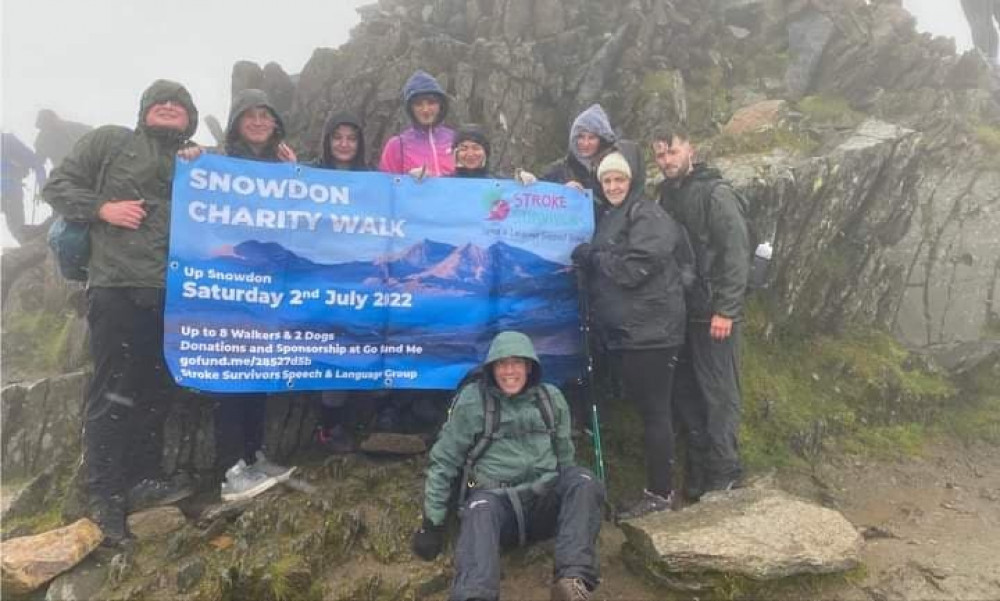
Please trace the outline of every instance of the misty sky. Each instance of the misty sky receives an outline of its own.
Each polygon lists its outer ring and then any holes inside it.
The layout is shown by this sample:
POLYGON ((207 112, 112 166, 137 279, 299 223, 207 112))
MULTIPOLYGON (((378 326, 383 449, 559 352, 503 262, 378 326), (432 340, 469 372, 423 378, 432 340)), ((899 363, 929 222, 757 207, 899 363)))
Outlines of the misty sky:
MULTIPOLYGON (((0 55, 2 91, 0 122, 4 131, 12 131, 31 146, 35 136, 34 119, 39 108, 51 108, 64 118, 96 125, 111 123, 134 126, 140 92, 157 77, 179 80, 190 89, 202 115, 213 114, 224 121, 228 112, 231 67, 236 60, 277 61, 291 74, 301 70, 315 47, 336 47, 345 42, 358 17, 355 9, 372 0, 284 0, 280 2, 261 0, 125 0, 1 0, 0 7, 0 55)), ((970 37, 958 0, 904 0, 904 4, 917 16, 920 28, 956 38, 960 50, 970 47, 970 37)), ((202 123, 195 139, 209 144, 212 138, 202 123)), ((0 231, 0 246, 13 243, 4 227, 0 231)), ((44 215, 44 210, 36 213, 36 221, 44 215)))

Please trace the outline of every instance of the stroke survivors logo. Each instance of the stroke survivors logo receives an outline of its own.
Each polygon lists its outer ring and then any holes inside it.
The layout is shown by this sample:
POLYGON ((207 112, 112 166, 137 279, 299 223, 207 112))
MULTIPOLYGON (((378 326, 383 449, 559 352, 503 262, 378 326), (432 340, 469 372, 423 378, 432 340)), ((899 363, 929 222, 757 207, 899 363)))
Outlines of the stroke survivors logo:
POLYGON ((486 193, 482 199, 487 211, 486 221, 505 221, 515 211, 519 213, 523 210, 530 211, 561 211, 567 209, 567 199, 561 194, 541 194, 526 192, 517 192, 511 195, 509 199, 505 199, 499 191, 493 190, 486 193))

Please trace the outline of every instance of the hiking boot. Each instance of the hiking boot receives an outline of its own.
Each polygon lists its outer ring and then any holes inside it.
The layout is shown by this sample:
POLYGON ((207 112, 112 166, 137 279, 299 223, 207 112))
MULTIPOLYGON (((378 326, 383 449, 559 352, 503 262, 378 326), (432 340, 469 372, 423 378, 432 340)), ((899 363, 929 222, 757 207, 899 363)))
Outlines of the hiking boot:
POLYGON ((250 469, 258 472, 275 479, 279 483, 287 481, 298 467, 293 466, 289 467, 279 465, 272 462, 266 457, 262 451, 259 450, 255 452, 255 461, 250 467, 250 469))
POLYGON ((179 473, 172 478, 163 480, 155 479, 144 479, 130 489, 127 496, 129 512, 135 512, 146 509, 173 504, 194 494, 194 489, 190 477, 185 473, 179 473))
POLYGON ((551 601, 588 601, 591 597, 591 592, 584 581, 579 578, 560 578, 551 586, 551 601))
POLYGON ((91 503, 91 517, 100 529, 103 535, 101 546, 114 548, 122 546, 130 537, 126 522, 125 500, 119 495, 113 495, 108 498, 94 498, 91 503))
POLYGON ((229 502, 250 499, 266 491, 279 483, 277 479, 247 465, 241 458, 235 465, 226 471, 226 478, 221 487, 221 496, 223 500, 229 502))
POLYGON ((673 501, 673 492, 664 497, 652 492, 647 489, 644 489, 642 498, 627 508, 619 512, 616 516, 617 521, 622 521, 634 519, 653 513, 670 510, 672 509, 673 501))
POLYGON ((329 428, 318 427, 316 433, 316 440, 319 446, 331 454, 349 454, 355 451, 355 446, 353 437, 343 425, 338 424, 329 428))

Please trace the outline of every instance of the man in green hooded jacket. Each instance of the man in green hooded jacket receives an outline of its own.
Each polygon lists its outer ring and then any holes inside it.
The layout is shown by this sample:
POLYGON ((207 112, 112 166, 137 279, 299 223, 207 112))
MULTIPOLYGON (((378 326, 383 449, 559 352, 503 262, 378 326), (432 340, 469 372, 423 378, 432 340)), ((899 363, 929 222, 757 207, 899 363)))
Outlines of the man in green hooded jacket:
POLYGON ((553 599, 585 601, 600 581, 596 545, 605 493, 602 483, 588 470, 574 465, 574 447, 571 439, 570 413, 562 393, 554 386, 542 383, 541 365, 530 339, 520 332, 503 332, 494 337, 482 369, 482 380, 463 386, 449 413, 448 419, 430 453, 425 489, 423 526, 413 536, 413 551, 426 561, 437 557, 444 545, 444 522, 455 484, 468 489, 459 512, 461 525, 455 553, 455 574, 450 601, 497 600, 500 578, 499 554, 501 546, 556 537, 553 599), (500 417, 491 442, 469 471, 467 481, 459 482, 467 457, 484 432, 486 405, 484 395, 491 395, 500 417), (549 422, 543 415, 546 399, 552 412, 549 422))
POLYGON ((104 532, 106 544, 115 545, 127 538, 126 511, 137 509, 138 496, 151 496, 164 503, 190 493, 189 487, 173 487, 160 477, 163 424, 171 382, 167 375, 162 353, 164 289, 175 153, 188 143, 197 126, 198 114, 189 92, 180 84, 159 79, 142 94, 136 129, 107 125, 85 135, 52 174, 42 193, 54 210, 68 220, 88 222, 91 247, 87 287, 90 342, 94 371, 85 402, 83 439, 86 483, 92 516, 104 532))

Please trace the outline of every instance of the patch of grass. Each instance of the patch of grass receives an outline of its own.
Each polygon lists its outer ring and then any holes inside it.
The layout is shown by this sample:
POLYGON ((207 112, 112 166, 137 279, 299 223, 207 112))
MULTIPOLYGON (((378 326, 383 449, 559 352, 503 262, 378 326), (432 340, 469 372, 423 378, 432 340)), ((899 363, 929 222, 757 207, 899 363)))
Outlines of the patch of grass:
POLYGON ((985 125, 977 125, 973 130, 976 141, 986 150, 995 154, 1000 153, 1000 127, 985 125))
POLYGON ((797 108, 812 123, 820 125, 826 125, 846 128, 855 126, 864 121, 865 115, 853 109, 845 98, 835 96, 815 95, 802 98, 797 104, 797 108))
POLYGON ((723 134, 707 142, 706 146, 713 156, 730 156, 752 154, 762 154, 778 148, 787 150, 795 154, 808 156, 819 146, 819 142, 806 133, 782 126, 758 131, 748 132, 736 135, 723 134))
POLYGON ((68 313, 53 314, 43 311, 8 314, 4 316, 3 346, 4 368, 7 373, 23 375, 29 377, 60 372, 62 361, 67 352, 67 346, 72 327, 72 319, 68 313))

